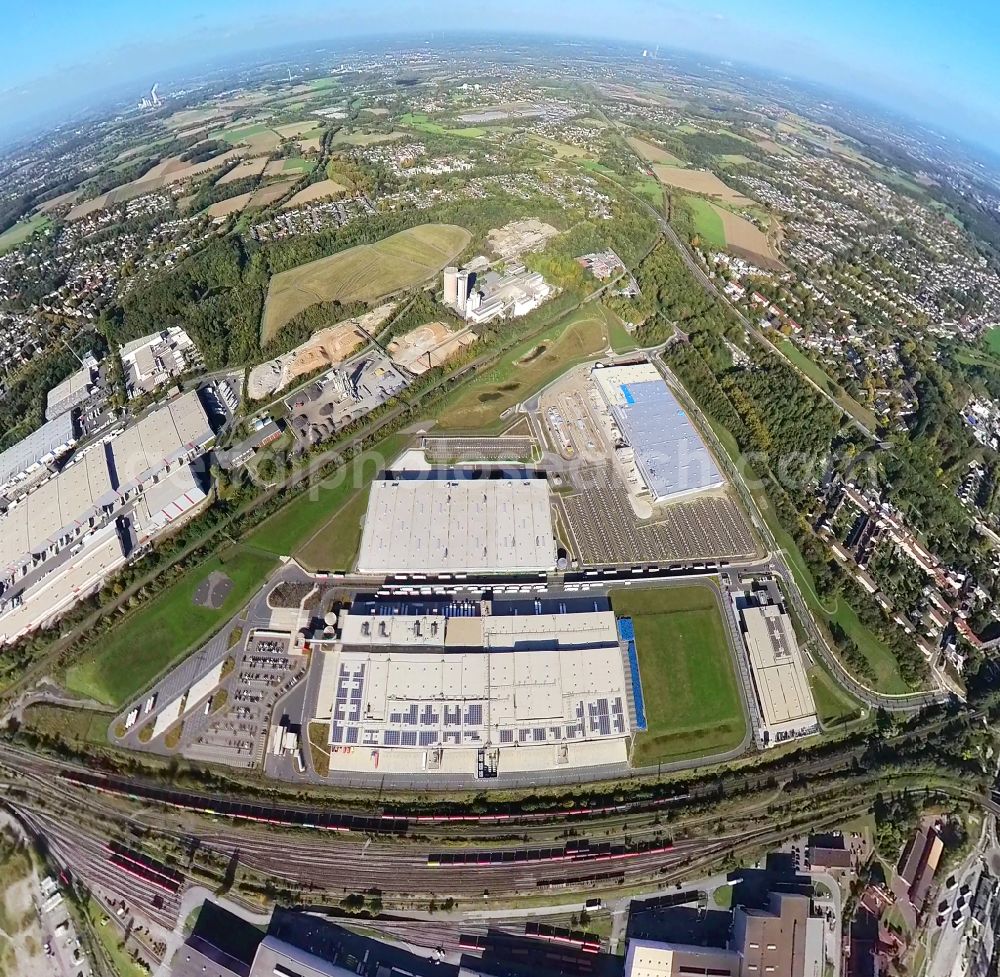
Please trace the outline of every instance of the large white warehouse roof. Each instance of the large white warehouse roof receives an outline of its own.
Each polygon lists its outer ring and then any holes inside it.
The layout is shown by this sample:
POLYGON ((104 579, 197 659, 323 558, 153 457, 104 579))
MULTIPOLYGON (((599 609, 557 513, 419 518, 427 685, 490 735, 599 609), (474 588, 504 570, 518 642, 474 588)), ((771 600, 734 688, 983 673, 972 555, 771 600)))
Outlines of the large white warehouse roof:
POLYGON ((545 477, 529 471, 503 473, 501 477, 461 471, 440 470, 389 475, 373 482, 357 567, 364 572, 466 571, 483 572, 541 571, 555 567, 556 547, 552 526, 548 486, 545 477))

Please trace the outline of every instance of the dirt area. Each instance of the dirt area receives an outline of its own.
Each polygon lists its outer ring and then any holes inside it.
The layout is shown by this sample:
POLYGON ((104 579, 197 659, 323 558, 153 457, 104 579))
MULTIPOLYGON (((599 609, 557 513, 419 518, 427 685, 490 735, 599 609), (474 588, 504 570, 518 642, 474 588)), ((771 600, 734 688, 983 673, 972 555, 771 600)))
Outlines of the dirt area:
POLYGON ((297 192, 288 202, 283 205, 283 209, 294 207, 322 199, 342 197, 348 192, 347 188, 335 181, 327 179, 312 184, 297 192))
POLYGON ((649 162, 678 165, 683 165, 679 159, 674 155, 658 146, 637 137, 628 137, 626 142, 638 153, 640 157, 649 162))
POLYGON ((653 164, 653 169, 660 182, 666 185, 717 198, 725 202, 743 205, 753 203, 748 198, 735 191, 720 180, 714 173, 704 170, 695 170, 658 164, 653 164))
POLYGON ((274 131, 284 138, 290 138, 299 136, 316 128, 318 123, 314 120, 306 120, 306 121, 290 123, 275 127, 274 131))
POLYGON ((721 218, 728 248, 740 253, 756 264, 767 269, 773 268, 777 270, 784 267, 781 263, 766 235, 748 220, 725 209, 712 204, 713 208, 721 218))
POLYGON ((311 137, 313 138, 302 139, 298 140, 298 145, 301 152, 306 153, 314 152, 317 153, 321 150, 321 139, 318 137, 311 137))
POLYGON ((289 352, 257 366, 252 369, 248 381, 248 393, 251 400, 258 400, 280 391, 297 377, 309 374, 322 367, 335 365, 347 359, 366 339, 365 333, 372 334, 385 322, 393 307, 387 302, 358 318, 349 319, 319 331, 303 344, 289 352))
POLYGON ((234 213, 240 212, 247 206, 254 195, 255 191, 251 191, 215 203, 209 206, 206 211, 207 215, 213 219, 222 219, 234 213))
POLYGON ((261 175, 268 161, 267 157, 258 157, 252 159, 246 160, 240 163, 224 175, 217 181, 217 185, 223 185, 243 178, 261 175))
POLYGON ((219 571, 213 571, 206 579, 199 584, 192 598, 194 604, 214 610, 220 609, 233 586, 232 580, 225 574, 219 571))
POLYGON ((442 322, 433 322, 416 328, 392 341, 388 346, 388 352, 395 363, 416 375, 420 375, 432 368, 442 365, 463 348, 475 342, 476 337, 469 328, 454 333, 442 322))
POLYGON ((519 221, 513 221, 501 228, 489 230, 488 243, 495 254, 502 258, 514 257, 526 251, 541 250, 550 238, 558 235, 559 231, 550 225, 534 219, 519 221))
POLYGON ((262 208, 270 205, 278 200, 288 191, 290 179, 284 179, 266 185, 256 190, 247 206, 251 208, 262 208))
POLYGON ((279 176, 283 174, 285 159, 278 159, 268 162, 264 171, 264 177, 270 177, 279 176))

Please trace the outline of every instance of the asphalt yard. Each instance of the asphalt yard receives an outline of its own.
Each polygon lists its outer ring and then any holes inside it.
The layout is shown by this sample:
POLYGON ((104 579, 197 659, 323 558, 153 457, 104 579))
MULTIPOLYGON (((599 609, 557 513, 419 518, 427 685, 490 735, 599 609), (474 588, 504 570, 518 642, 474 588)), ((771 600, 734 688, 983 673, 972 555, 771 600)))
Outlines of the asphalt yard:
POLYGON ((575 554, 582 565, 597 566, 649 564, 717 559, 751 558, 757 551, 750 529, 737 504, 727 496, 714 494, 668 504, 647 521, 640 521, 632 510, 614 467, 609 463, 605 467, 577 471, 573 477, 574 492, 560 499, 575 554))
POLYGON ((243 768, 259 768, 262 759, 273 707, 305 674, 306 658, 291 651, 288 639, 256 634, 248 643, 235 665, 229 682, 224 682, 207 707, 191 714, 183 730, 181 751, 186 758, 243 768), (214 708, 223 689, 226 694, 221 707, 214 708))

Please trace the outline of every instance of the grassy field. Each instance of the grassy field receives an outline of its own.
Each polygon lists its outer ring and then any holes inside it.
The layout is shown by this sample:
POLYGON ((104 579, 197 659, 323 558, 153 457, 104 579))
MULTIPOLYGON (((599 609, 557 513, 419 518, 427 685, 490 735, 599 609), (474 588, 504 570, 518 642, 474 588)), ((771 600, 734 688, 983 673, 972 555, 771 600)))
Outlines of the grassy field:
POLYGON ((830 394, 837 403, 870 431, 874 431, 877 425, 877 418, 873 412, 859 403, 845 391, 816 363, 789 340, 784 340, 777 344, 780 351, 789 361, 817 384, 821 389, 830 394))
POLYGON ((819 718, 825 727, 836 727, 851 722, 860 717, 860 709, 858 703, 848 697, 846 693, 838 687, 832 678, 819 666, 813 666, 809 671, 808 675, 811 689, 819 718))
POLYGON ((58 736, 71 745, 77 748, 84 748, 89 745, 106 743, 108 726, 112 718, 109 714, 78 708, 71 708, 44 703, 35 703, 27 707, 23 712, 22 726, 45 736, 58 736))
POLYGON ((708 201, 701 197, 686 195, 682 199, 692 212, 696 232, 704 245, 721 250, 726 248, 726 236, 721 217, 717 211, 708 201))
POLYGON ((222 139, 231 145, 235 145, 250 137, 271 131, 269 127, 262 123, 257 123, 246 126, 229 129, 220 130, 211 134, 210 138, 217 139, 222 139))
POLYGON ((122 706, 154 681, 158 675, 202 643, 246 602, 278 562, 274 556, 239 546, 220 556, 211 559, 176 581, 107 634, 98 637, 87 645, 78 661, 67 672, 65 685, 71 690, 117 707, 122 706), (199 585, 212 571, 219 571, 231 578, 233 586, 218 610, 196 605, 192 598, 199 585))
POLYGON ((740 746, 747 728, 724 626, 713 591, 704 585, 612 591, 612 605, 617 615, 633 618, 648 730, 636 735, 632 763, 639 766, 714 754, 740 746))
POLYGON ((632 184, 630 188, 633 192, 645 198, 659 211, 663 211, 665 195, 664 189, 658 180, 651 177, 639 176, 632 184))
POLYGON ((445 135, 451 135, 469 138, 478 138, 487 134, 488 130, 480 127, 471 127, 449 128, 440 123, 430 121, 427 115, 420 113, 407 113, 400 118, 401 124, 430 134, 445 135))
POLYGON ((1000 326, 996 326, 987 330, 984 334, 983 339, 985 347, 993 356, 1000 357, 1000 326))
POLYGON ((38 213, 25 220, 20 221, 0 235, 0 254, 4 253, 13 249, 29 238, 34 233, 51 225, 51 218, 46 214, 38 213))
POLYGON ((284 162, 282 172, 287 173, 307 173, 312 171, 316 165, 315 161, 306 159, 301 157, 288 157, 284 162))
POLYGON ((500 414, 560 375, 572 366, 598 355, 608 346, 608 312, 595 302, 576 310, 541 334, 520 344, 507 353, 494 368, 478 376, 474 382, 464 386, 438 408, 438 427, 447 430, 489 430, 500 427, 500 414))
POLYGON ((436 274, 454 259, 469 243, 471 235, 465 228, 446 224, 424 224, 400 232, 374 244, 357 246, 280 273, 271 279, 263 317, 261 342, 263 346, 294 316, 311 305, 325 301, 372 301, 387 294, 417 285, 436 274))
POLYGON ((278 556, 293 554, 310 541, 315 534, 332 521, 331 513, 337 513, 355 494, 365 491, 376 473, 402 451, 408 440, 407 436, 398 434, 389 436, 316 487, 303 493, 264 522, 246 538, 247 544, 278 556))
POLYGON ((346 571, 352 568, 360 546, 363 524, 370 492, 370 486, 356 491, 331 515, 329 519, 296 553, 297 560, 308 569, 316 571, 346 571))
POLYGON ((639 345, 617 317, 608 313, 608 339, 613 350, 617 353, 627 353, 639 348, 639 345))

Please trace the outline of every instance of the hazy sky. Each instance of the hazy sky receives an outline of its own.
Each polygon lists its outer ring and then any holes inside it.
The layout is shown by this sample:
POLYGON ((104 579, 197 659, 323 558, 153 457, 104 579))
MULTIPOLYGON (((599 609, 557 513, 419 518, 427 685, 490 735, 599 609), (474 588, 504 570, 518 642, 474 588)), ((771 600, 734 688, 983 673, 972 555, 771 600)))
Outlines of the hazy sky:
POLYGON ((939 0, 740 0, 511 0, 479 4, 449 0, 172 0, 157 3, 140 0, 36 0, 32 3, 0 0, 0 23, 5 43, 0 65, 0 126, 8 135, 27 119, 127 79, 143 77, 151 84, 159 73, 177 64, 208 63, 236 52, 303 40, 331 40, 375 33, 420 33, 443 29, 535 31, 638 40, 642 45, 684 48, 747 62, 856 92, 1000 149, 1000 4, 993 0, 946 3, 939 0))

